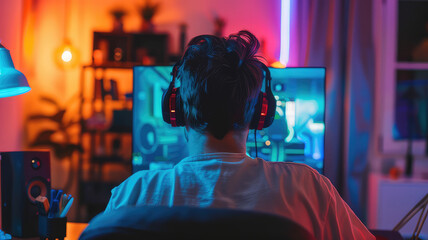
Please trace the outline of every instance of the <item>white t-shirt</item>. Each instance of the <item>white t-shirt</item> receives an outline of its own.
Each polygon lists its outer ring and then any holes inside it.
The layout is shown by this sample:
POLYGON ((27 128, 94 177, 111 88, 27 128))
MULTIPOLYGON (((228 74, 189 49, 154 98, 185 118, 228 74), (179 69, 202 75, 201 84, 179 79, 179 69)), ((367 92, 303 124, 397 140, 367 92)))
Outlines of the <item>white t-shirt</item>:
POLYGON ((254 159, 244 154, 232 153, 213 153, 188 157, 179 162, 173 169, 140 171, 134 174, 120 185, 112 190, 112 195, 106 210, 107 211, 125 206, 145 205, 154 206, 188 206, 218 208, 229 208, 253 210, 281 215, 298 223, 314 235, 316 239, 335 239, 352 240, 375 239, 349 207, 341 198, 334 187, 328 179, 304 164, 276 162, 268 162, 258 158, 254 159))

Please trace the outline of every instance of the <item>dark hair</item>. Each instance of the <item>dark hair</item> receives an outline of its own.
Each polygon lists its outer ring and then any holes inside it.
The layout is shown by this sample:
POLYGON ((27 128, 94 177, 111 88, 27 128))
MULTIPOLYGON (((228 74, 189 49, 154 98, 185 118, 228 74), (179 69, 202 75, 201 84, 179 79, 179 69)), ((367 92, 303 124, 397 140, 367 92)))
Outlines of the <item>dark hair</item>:
POLYGON ((208 35, 197 36, 190 41, 181 60, 177 78, 180 83, 180 92, 183 104, 186 122, 192 129, 202 133, 208 132, 218 139, 222 139, 230 130, 236 130, 245 129, 251 121, 258 95, 261 89, 264 73, 261 68, 262 63, 260 57, 255 55, 261 45, 256 37, 248 31, 241 31, 224 38, 208 35))

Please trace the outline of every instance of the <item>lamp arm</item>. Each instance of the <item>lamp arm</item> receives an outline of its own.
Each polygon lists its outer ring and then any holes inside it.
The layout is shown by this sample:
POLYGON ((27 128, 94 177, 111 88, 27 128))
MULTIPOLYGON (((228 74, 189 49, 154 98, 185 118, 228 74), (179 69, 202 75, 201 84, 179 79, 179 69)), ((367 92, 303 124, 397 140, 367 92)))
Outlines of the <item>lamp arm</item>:
POLYGON ((427 205, 426 203, 425 205, 418 220, 418 222, 415 229, 412 237, 415 239, 420 239, 418 238, 424 224, 428 214, 428 211, 426 211, 427 205), (423 220, 422 217, 424 214, 425 211, 425 217, 424 215, 423 220), (422 219, 422 223, 421 220, 421 218, 422 219))
MULTIPOLYGON (((422 215, 428 203, 428 194, 426 194, 411 210, 407 213, 393 229, 393 231, 398 231, 406 224, 423 208, 422 215)), ((425 219, 422 223, 423 226, 425 219)), ((417 228, 419 224, 420 223, 418 223, 417 228)))

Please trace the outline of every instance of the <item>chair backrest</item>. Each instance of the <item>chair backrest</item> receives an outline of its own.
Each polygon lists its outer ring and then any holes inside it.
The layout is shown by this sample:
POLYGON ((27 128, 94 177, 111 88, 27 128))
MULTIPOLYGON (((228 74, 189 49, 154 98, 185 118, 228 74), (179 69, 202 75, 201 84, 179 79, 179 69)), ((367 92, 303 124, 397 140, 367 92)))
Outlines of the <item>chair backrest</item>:
POLYGON ((79 240, 140 239, 240 239, 246 238, 300 240, 311 240, 315 238, 305 229, 291 220, 275 215, 249 211, 225 209, 216 209, 185 207, 153 207, 141 206, 139 207, 126 207, 107 213, 100 214, 93 219, 81 235, 79 240))
POLYGON ((370 231, 376 238, 376 240, 403 240, 403 238, 400 233, 396 231, 386 230, 370 230, 370 231))

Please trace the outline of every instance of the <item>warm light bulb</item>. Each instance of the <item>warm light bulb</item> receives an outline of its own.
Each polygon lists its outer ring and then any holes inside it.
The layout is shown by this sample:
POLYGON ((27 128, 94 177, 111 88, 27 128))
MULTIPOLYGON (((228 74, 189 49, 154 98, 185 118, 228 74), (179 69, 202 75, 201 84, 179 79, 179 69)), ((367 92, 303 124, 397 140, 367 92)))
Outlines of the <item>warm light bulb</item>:
POLYGON ((60 68, 63 69, 69 69, 74 67, 78 64, 79 58, 79 53, 76 48, 75 49, 68 40, 65 40, 63 44, 55 50, 55 61, 60 68))
POLYGON ((61 56, 61 58, 64 62, 68 62, 67 63, 71 61, 73 56, 72 55, 71 51, 67 49, 68 50, 64 50, 61 56))

